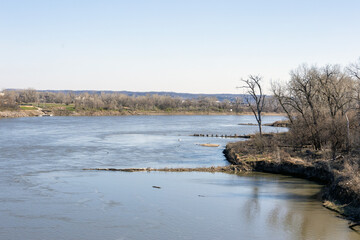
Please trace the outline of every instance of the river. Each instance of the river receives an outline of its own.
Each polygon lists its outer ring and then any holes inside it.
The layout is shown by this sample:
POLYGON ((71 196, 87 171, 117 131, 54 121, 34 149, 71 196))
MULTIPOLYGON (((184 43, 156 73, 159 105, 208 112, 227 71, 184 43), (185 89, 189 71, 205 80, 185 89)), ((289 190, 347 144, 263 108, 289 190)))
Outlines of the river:
MULTIPOLYGON (((193 137, 189 135, 196 133, 226 135, 255 133, 258 127, 238 123, 254 123, 253 116, 121 116, 117 117, 57 117, 0 119, 0 239, 85 239, 103 239, 108 240, 125 239, 277 239, 340 239, 347 240, 360 239, 359 235, 347 227, 347 221, 340 218, 334 213, 322 207, 319 196, 322 186, 306 180, 280 175, 257 173, 235 175, 222 173, 118 172, 83 171, 83 168, 175 167, 223 166, 228 164, 222 153, 227 142, 236 140, 223 138, 193 137), (221 145, 216 148, 199 146, 203 143, 212 143, 221 145)), ((283 118, 278 116, 264 116, 264 123, 270 123, 283 118)), ((287 130, 282 128, 264 127, 264 132, 278 132, 287 130)))

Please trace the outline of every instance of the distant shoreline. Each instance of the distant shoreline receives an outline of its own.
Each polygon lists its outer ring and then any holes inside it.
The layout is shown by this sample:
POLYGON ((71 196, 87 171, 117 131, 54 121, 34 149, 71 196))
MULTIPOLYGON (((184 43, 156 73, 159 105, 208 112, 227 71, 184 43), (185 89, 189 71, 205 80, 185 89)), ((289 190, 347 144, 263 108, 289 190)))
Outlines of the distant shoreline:
MULTIPOLYGON (((0 111, 0 118, 12 118, 31 117, 54 116, 137 116, 135 115, 144 116, 169 116, 173 115, 176 116, 183 115, 187 116, 198 115, 206 115, 223 116, 232 115, 236 116, 249 115, 254 115, 250 112, 238 112, 240 113, 232 112, 220 112, 210 111, 206 112, 202 111, 149 111, 112 111, 114 110, 99 111, 93 110, 95 111, 80 111, 68 112, 56 111, 44 113, 42 110, 38 109, 39 110, 12 110, 0 111)), ((263 115, 266 116, 286 116, 282 113, 268 112, 264 112, 263 115)))

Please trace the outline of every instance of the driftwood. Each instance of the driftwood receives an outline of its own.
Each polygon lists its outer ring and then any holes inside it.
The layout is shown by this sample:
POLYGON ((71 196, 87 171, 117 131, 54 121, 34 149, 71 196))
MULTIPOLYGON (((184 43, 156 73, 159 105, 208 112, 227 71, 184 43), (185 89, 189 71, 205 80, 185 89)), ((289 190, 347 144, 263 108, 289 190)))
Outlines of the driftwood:
POLYGON ((200 146, 209 147, 218 147, 221 145, 217 144, 212 144, 209 143, 205 144, 199 144, 200 146))
POLYGON ((354 227, 356 227, 360 225, 360 222, 351 222, 353 223, 349 223, 349 228, 356 232, 359 232, 359 230, 354 227))
POLYGON ((228 165, 230 166, 207 167, 187 168, 87 168, 82 170, 101 171, 111 171, 132 172, 142 172, 146 171, 149 172, 153 171, 170 172, 218 172, 233 173, 242 172, 242 170, 241 166, 233 165, 228 165))
POLYGON ((126 168, 122 169, 114 168, 87 168, 82 170, 90 170, 107 171, 116 171, 129 172, 133 172, 150 171, 154 171, 150 168, 126 168))

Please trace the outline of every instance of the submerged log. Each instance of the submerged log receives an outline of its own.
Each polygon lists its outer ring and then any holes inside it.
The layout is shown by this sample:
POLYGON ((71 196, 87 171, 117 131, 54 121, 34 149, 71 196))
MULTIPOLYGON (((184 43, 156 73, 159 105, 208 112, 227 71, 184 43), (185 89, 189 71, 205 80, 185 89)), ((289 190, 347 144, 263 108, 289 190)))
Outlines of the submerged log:
POLYGON ((233 173, 242 172, 243 170, 241 166, 235 165, 228 165, 230 166, 207 167, 187 168, 135 168, 87 168, 82 170, 99 171, 112 171, 133 172, 142 172, 146 171, 149 172, 153 171, 170 172, 218 172, 233 173))
POLYGON ((151 169, 149 168, 126 168, 122 169, 114 168, 87 168, 82 170, 91 170, 108 171, 115 171, 132 172, 149 171, 151 171, 151 169))

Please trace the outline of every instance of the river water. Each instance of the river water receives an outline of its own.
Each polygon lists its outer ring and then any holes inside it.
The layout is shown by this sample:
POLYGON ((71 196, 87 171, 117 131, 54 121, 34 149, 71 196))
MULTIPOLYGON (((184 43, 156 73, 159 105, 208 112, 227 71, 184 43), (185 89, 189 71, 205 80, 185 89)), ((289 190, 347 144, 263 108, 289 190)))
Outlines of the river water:
MULTIPOLYGON (((122 116, 118 117, 64 117, 0 119, 0 239, 106 239, 249 239, 342 239, 347 240, 360 239, 359 235, 347 228, 347 222, 321 206, 318 196, 322 186, 305 180, 279 175, 257 173, 236 175, 219 173, 117 172, 84 171, 83 168, 114 167, 119 168, 142 167, 191 167, 228 165, 222 151, 226 143, 235 139, 196 137, 189 136, 194 133, 213 134, 247 134, 256 132, 256 126, 237 125, 241 123, 254 123, 253 116, 122 116), (221 145, 217 148, 201 147, 200 143, 214 143, 221 145)), ((282 118, 277 116, 265 116, 264 123, 270 123, 282 118)), ((264 127, 264 131, 280 132, 287 129, 264 127)))

